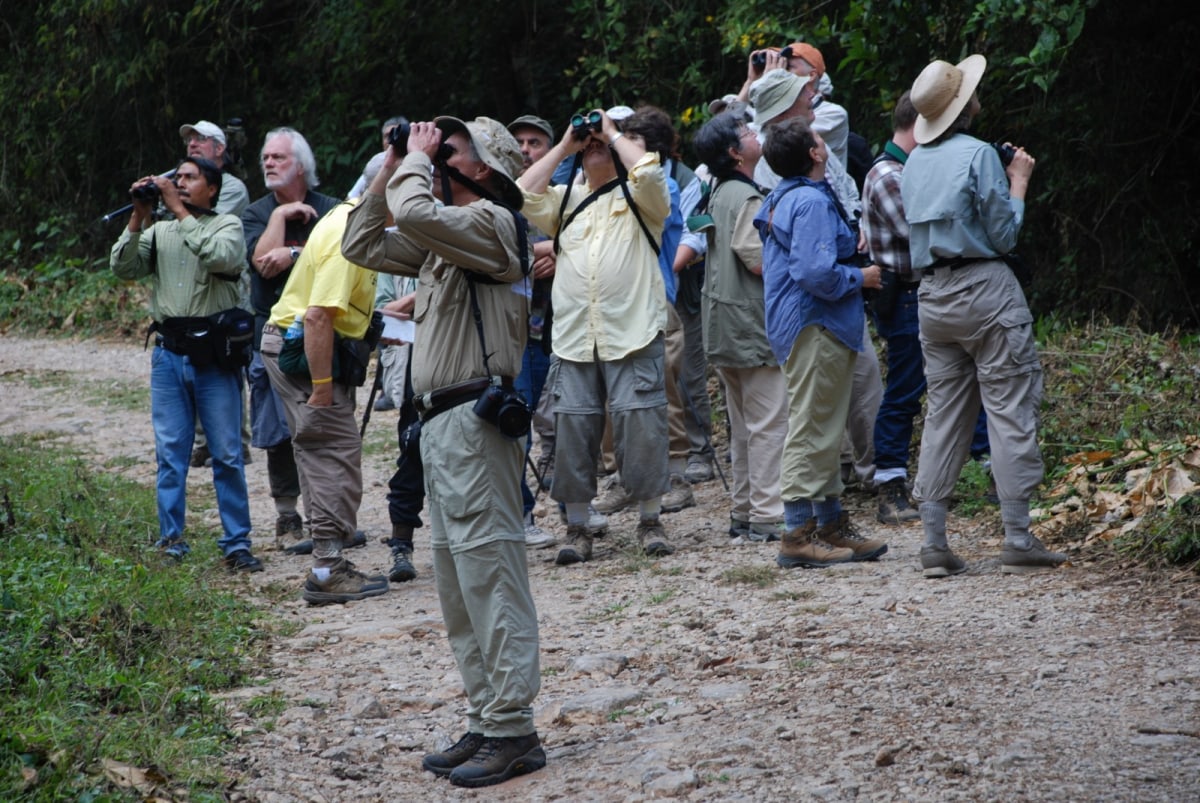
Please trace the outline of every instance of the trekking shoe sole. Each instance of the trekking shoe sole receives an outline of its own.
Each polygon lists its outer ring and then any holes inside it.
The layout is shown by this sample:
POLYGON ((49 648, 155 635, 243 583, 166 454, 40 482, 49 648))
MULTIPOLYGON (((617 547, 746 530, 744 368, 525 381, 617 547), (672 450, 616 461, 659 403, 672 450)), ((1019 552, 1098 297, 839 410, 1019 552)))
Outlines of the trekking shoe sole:
POLYGON ((1059 568, 1062 564, 1046 565, 1031 565, 1009 564, 1002 564, 1001 571, 1004 574, 1025 575, 1052 572, 1059 568))
POLYGON ((962 567, 950 568, 943 566, 930 567, 923 569, 923 576, 927 578, 942 578, 964 573, 967 567, 964 564, 962 567))
POLYGON ((662 557, 670 555, 674 553, 675 549, 667 543, 659 541, 648 543, 644 548, 644 552, 647 556, 654 557, 662 557))
POLYGON ((853 558, 844 560, 820 561, 812 561, 802 558, 785 557, 780 555, 776 557, 776 564, 782 568, 823 568, 839 564, 853 562, 853 558))
POLYGON ((885 544, 870 553, 857 554, 852 558, 852 562, 857 562, 874 561, 884 554, 888 551, 888 546, 885 544))
POLYGON ((539 746, 511 762, 504 771, 487 776, 467 779, 457 778, 450 774, 450 782, 454 785, 467 788, 478 788, 498 784, 518 776, 531 773, 545 767, 547 762, 546 756, 543 747, 539 746))
POLYGON ((383 595, 388 591, 388 587, 376 588, 353 593, 337 592, 324 592, 305 589, 303 593, 303 599, 309 604, 314 606, 343 603, 362 600, 371 597, 383 595))

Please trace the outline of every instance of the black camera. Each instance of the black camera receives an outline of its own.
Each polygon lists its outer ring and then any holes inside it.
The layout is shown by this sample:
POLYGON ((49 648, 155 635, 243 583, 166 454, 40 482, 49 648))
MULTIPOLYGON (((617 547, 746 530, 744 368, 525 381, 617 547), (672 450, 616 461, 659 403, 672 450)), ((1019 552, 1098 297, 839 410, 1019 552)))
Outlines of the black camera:
POLYGON ((578 113, 572 116, 570 123, 573 137, 578 140, 582 140, 588 137, 591 132, 599 132, 602 127, 602 117, 599 111, 592 111, 586 114, 578 113))
POLYGON ((161 198, 161 192, 156 183, 148 181, 137 185, 132 188, 129 194, 134 201, 155 202, 161 198))
POLYGON ((1007 168, 1011 163, 1016 153, 1016 148, 1009 144, 1002 142, 994 142, 993 146, 997 153, 1003 167, 1007 168))
POLYGON ((514 390, 491 384, 474 404, 473 411, 479 417, 497 427, 501 434, 509 438, 516 439, 528 434, 532 418, 532 412, 522 396, 514 390))

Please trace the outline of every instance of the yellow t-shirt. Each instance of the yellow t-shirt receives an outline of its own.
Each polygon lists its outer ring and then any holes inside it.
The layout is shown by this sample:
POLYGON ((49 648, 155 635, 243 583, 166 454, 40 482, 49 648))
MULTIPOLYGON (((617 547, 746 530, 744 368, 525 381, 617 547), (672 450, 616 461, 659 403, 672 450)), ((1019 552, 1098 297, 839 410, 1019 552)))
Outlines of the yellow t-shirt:
POLYGON ((318 306, 338 309, 333 321, 334 331, 350 339, 361 339, 368 327, 374 306, 377 273, 349 262, 341 254, 341 242, 348 214, 356 201, 347 201, 329 211, 316 225, 290 274, 279 301, 272 307, 270 321, 281 330, 287 330, 296 318, 302 319, 308 307, 318 306))

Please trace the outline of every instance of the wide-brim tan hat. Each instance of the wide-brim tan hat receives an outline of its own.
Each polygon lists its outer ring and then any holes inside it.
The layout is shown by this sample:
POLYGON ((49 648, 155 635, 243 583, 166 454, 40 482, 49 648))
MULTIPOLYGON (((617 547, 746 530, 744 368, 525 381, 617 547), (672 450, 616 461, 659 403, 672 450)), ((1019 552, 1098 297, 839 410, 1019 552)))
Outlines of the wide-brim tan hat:
POLYGON ((518 143, 504 125, 498 121, 487 117, 479 117, 469 122, 451 116, 439 116, 433 121, 447 136, 460 132, 466 133, 483 162, 493 169, 496 181, 494 186, 501 201, 519 211, 524 202, 524 197, 514 178, 523 171, 524 161, 518 143))
POLYGON ((751 85, 751 102, 754 108, 756 122, 765 126, 782 114, 790 110, 806 85, 813 79, 813 75, 801 77, 782 69, 776 69, 767 72, 751 85))
POLYGON ((940 60, 930 63, 915 80, 911 90, 911 100, 919 115, 914 126, 914 136, 917 143, 926 144, 936 139, 948 129, 959 117, 971 99, 986 69, 987 61, 983 55, 973 54, 957 65, 940 60))

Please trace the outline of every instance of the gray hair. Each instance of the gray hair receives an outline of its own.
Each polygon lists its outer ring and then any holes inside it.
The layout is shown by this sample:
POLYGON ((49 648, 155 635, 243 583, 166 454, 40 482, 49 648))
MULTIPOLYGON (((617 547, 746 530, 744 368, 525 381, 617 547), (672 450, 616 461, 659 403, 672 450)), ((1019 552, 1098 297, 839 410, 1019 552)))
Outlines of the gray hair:
POLYGON ((314 190, 319 184, 315 157, 311 148, 302 134, 290 127, 280 127, 269 131, 264 140, 264 144, 274 137, 282 135, 287 137, 291 143, 293 156, 299 161, 303 169, 307 187, 314 190))

